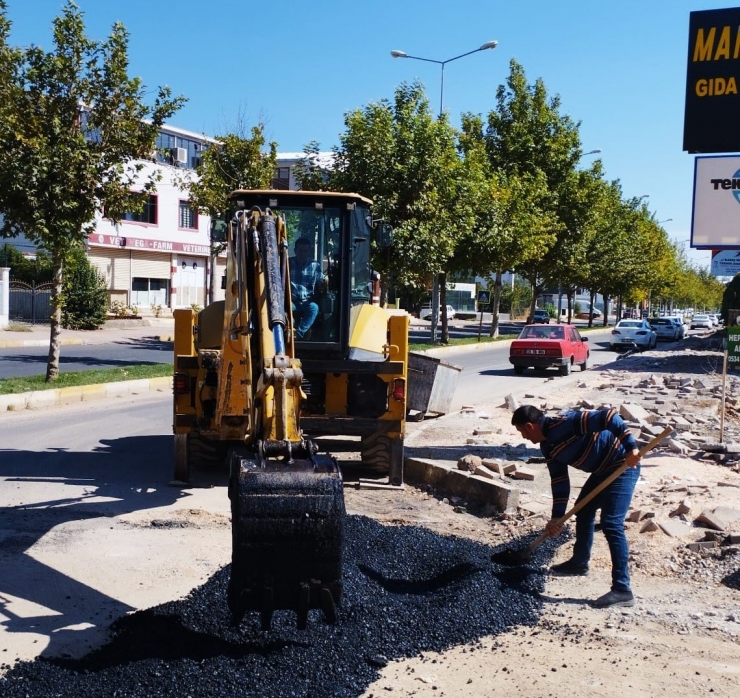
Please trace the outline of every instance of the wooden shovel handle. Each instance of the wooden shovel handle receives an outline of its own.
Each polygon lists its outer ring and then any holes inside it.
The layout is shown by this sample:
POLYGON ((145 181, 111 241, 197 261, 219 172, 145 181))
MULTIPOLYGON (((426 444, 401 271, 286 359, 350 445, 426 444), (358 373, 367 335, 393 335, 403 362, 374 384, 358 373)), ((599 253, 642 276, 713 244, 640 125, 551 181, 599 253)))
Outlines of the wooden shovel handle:
MULTIPOLYGON (((557 520, 557 524, 562 525, 607 487, 630 467, 625 462, 579 501, 575 503, 573 507, 557 520)), ((661 443, 665 438, 674 431, 671 427, 666 427, 659 435, 655 437, 647 444, 641 448, 639 452, 641 457, 661 443)), ((549 537, 545 530, 530 546, 530 549, 535 549, 549 537)))

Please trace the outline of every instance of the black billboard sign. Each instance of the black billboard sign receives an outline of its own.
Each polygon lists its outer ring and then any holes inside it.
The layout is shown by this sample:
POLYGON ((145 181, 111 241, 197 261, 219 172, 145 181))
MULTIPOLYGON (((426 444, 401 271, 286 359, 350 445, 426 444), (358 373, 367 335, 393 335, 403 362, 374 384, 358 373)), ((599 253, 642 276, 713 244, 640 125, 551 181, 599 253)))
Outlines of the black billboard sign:
POLYGON ((690 17, 683 149, 692 153, 719 153, 740 152, 740 47, 740 8, 723 9, 691 12, 690 17))

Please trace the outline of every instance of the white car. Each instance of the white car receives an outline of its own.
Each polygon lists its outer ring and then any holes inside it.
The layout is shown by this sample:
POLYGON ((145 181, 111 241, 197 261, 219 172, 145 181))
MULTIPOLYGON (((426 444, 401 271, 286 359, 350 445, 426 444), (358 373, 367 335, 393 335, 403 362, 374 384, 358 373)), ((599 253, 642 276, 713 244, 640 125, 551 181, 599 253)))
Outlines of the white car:
POLYGON ((706 314, 695 314, 691 320, 690 329, 713 329, 714 324, 711 318, 706 314))
POLYGON ((646 319, 624 319, 617 323, 610 335, 610 348, 615 349, 627 347, 636 347, 641 351, 654 348, 657 344, 657 335, 646 319))
MULTIPOLYGON (((427 320, 431 319, 432 313, 432 307, 426 307, 421 310, 419 315, 420 319, 424 319, 427 320)), ((455 309, 451 305, 447 305, 447 319, 449 320, 455 318, 455 309)), ((440 319, 441 317, 441 307, 440 309, 440 319)))

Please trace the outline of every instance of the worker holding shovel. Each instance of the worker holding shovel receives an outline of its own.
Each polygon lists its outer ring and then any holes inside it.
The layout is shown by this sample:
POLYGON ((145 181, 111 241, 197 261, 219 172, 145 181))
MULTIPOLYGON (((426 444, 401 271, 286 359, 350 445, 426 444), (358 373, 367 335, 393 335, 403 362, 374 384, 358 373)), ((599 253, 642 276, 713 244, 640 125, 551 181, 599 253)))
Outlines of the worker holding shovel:
POLYGON ((546 459, 551 481, 553 501, 552 516, 545 529, 547 536, 554 537, 561 533, 570 491, 568 465, 590 474, 579 495, 572 511, 576 511, 575 542, 571 559, 550 568, 555 575, 587 576, 594 534, 596 510, 601 509, 601 527, 609 546, 612 562, 612 590, 593 602, 596 607, 634 606, 634 598, 630 585, 628 565, 629 549, 624 530, 624 522, 640 471, 639 462, 642 455, 634 438, 621 418, 613 409, 585 411, 570 411, 550 418, 533 405, 522 405, 514 412, 511 423, 524 438, 539 445, 546 459), (624 467, 623 472, 581 508, 576 510, 580 502, 619 468, 624 467))

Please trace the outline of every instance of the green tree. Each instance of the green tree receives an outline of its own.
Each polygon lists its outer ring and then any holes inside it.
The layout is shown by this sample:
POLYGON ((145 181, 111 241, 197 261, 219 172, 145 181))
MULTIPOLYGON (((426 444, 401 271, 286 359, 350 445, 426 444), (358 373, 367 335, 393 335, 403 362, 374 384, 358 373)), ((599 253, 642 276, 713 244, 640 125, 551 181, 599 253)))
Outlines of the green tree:
POLYGON ((474 214, 474 224, 468 228, 458 241, 455 258, 458 264, 480 276, 494 275, 493 313, 490 334, 497 337, 502 295, 501 281, 503 273, 525 263, 539 261, 554 242, 557 223, 551 204, 551 195, 546 184, 544 173, 538 170, 520 173, 493 168, 486 152, 481 117, 468 114, 463 116, 460 148, 464 156, 465 178, 474 214))
POLYGON ((0 143, 0 212, 3 216, 2 236, 23 234, 52 257, 53 279, 50 347, 46 375, 47 382, 57 378, 59 370, 63 277, 65 265, 73 248, 82 244, 94 227, 95 214, 102 211, 113 221, 119 220, 125 211, 141 206, 156 184, 156 176, 143 176, 143 164, 134 162, 151 154, 159 128, 183 103, 183 98, 172 98, 169 88, 159 88, 151 107, 143 102, 146 90, 140 79, 128 76, 128 33, 120 23, 115 23, 107 40, 100 42, 86 38, 82 12, 69 0, 53 23, 53 51, 47 52, 36 46, 16 48, 9 45, 10 27, 5 0, 0 0, 0 143))
POLYGON ((575 170, 582 153, 578 130, 579 125, 568 116, 561 113, 561 104, 559 96, 550 97, 542 79, 529 85, 523 67, 512 58, 506 84, 499 87, 496 96, 496 108, 488 114, 484 140, 491 171, 504 173, 508 176, 529 177, 529 183, 538 182, 537 205, 548 218, 550 241, 546 247, 540 247, 540 254, 517 261, 513 270, 526 278, 533 288, 531 311, 533 311, 537 295, 544 285, 556 282, 558 273, 564 266, 564 259, 570 261, 573 237, 581 234, 581 228, 571 228, 569 219, 573 214, 573 196, 568 196, 575 170))
POLYGON ((101 328, 106 321, 109 299, 106 279, 100 273, 89 261, 82 247, 78 247, 69 255, 66 271, 64 276, 62 322, 64 328, 78 330, 89 330, 101 328))
MULTIPOLYGON (((375 255, 374 266, 382 272, 386 284, 389 276, 399 286, 430 286, 434 276, 444 271, 454 252, 456 237, 472 223, 472 211, 463 203, 469 199, 463 193, 464 185, 462 163, 456 149, 456 133, 444 115, 438 119, 432 115, 423 87, 418 83, 403 84, 396 90, 393 103, 384 100, 350 112, 345 117, 345 130, 340 136, 340 145, 334 149, 335 163, 327 184, 328 189, 357 192, 374 200, 374 216, 382 218, 394 227, 394 245, 392 254, 375 255)), ((446 326, 446 313, 443 312, 443 340, 446 326)))
POLYGON ((39 283, 50 282, 54 276, 49 256, 38 250, 34 258, 27 258, 13 245, 6 243, 0 249, 0 267, 11 267, 11 278, 16 281, 21 281, 27 283, 39 283))
MULTIPOLYGON (((263 124, 259 124, 251 128, 248 134, 240 119, 235 132, 214 138, 216 142, 203 151, 201 161, 195 171, 196 177, 185 175, 179 184, 184 191, 188 191, 191 205, 202 213, 209 215, 213 221, 224 215, 229 194, 238 189, 269 189, 277 164, 277 146, 275 142, 266 143, 263 124)), ((223 246, 210 240, 211 276, 209 287, 209 303, 214 301, 215 261, 223 246)))

